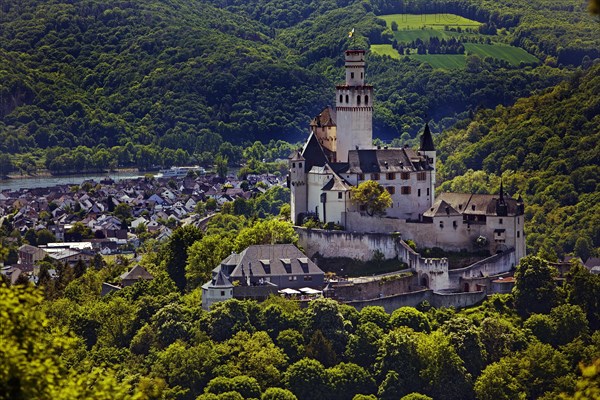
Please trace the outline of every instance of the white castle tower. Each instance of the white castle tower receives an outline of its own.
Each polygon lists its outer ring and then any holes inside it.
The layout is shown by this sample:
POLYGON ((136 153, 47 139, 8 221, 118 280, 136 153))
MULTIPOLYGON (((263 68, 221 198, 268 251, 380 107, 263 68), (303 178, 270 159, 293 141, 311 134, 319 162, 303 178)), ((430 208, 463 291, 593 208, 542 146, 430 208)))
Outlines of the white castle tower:
POLYGON ((373 87, 365 84, 365 50, 345 50, 345 72, 346 79, 345 84, 336 86, 337 139, 336 158, 338 162, 348 162, 348 150, 372 148, 373 87))

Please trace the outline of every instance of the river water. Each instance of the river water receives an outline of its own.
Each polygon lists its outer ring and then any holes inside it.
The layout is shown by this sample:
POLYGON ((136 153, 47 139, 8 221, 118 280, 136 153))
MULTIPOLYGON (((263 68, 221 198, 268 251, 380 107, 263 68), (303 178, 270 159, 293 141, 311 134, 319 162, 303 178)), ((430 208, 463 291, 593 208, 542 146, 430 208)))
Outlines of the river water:
POLYGON ((137 171, 118 171, 120 172, 115 172, 100 174, 83 174, 54 176, 32 177, 15 177, 5 180, 0 180, 0 191, 7 190, 5 189, 13 190, 48 187, 52 187, 65 184, 72 185, 80 185, 83 181, 92 179, 97 182, 108 177, 109 177, 116 181, 126 179, 133 179, 145 176, 145 175, 137 171))

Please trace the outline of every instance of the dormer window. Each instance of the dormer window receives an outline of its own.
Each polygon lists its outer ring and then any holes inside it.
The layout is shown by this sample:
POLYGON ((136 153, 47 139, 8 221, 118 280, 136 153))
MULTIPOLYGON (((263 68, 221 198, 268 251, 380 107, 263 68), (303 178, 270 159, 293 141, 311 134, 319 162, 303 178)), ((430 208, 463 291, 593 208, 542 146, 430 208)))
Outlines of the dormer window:
POLYGON ((282 263, 286 271, 286 273, 291 273, 291 260, 288 258, 283 258, 279 260, 282 262, 282 263))

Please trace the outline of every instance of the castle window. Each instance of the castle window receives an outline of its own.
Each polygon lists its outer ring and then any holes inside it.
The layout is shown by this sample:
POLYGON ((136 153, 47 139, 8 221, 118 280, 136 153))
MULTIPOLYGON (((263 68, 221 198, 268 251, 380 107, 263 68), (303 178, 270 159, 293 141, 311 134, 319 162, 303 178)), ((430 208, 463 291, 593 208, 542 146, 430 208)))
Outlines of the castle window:
POLYGON ((520 238, 520 231, 517 231, 517 238, 520 238))
POLYGON ((409 180, 410 178, 410 173, 406 172, 402 172, 401 175, 401 179, 405 180, 409 180))
POLYGON ((224 297, 225 295, 225 291, 221 291, 221 296, 224 297))
POLYGON ((503 224, 503 220, 501 217, 499 220, 499 224, 503 224))
POLYGON ((368 95, 365 95, 365 105, 368 105, 369 98, 368 95))
POLYGON ((395 194, 395 187, 393 186, 387 186, 386 189, 390 195, 391 195, 395 194))
POLYGON ((308 275, 309 276, 304 276, 304 281, 312 281, 312 276, 308 275))
POLYGON ((356 179, 360 180, 364 180, 365 178, 364 174, 360 173, 362 174, 358 174, 358 178, 356 179))
POLYGON ((357 97, 357 104, 360 105, 361 105, 361 97, 359 94, 357 97))
POLYGON ((295 168, 295 163, 292 163, 292 168, 295 168))
POLYGON ((386 175, 386 179, 389 180, 395 180, 395 173, 387 173, 386 175))
POLYGON ((340 94, 339 101, 341 103, 343 103, 343 96, 344 95, 340 94))
POLYGON ((365 78, 364 77, 364 73, 362 71, 361 73, 361 79, 365 78))
POLYGON ((354 72, 351 72, 351 79, 354 79, 354 72))
POLYGON ((431 189, 427 188, 427 196, 431 195, 430 194, 430 190, 431 189))
POLYGON ((417 175, 417 179, 418 181, 422 181, 426 180, 426 172, 418 172, 417 175))
POLYGON ((338 192, 338 199, 342 199, 343 197, 343 193, 342 192, 338 192))
POLYGON ((439 226, 442 230, 444 228, 444 224, 443 221, 440 221, 439 226))
POLYGON ((419 198, 421 195, 421 189, 419 188, 418 191, 418 193, 417 194, 419 198))
POLYGON ((371 173, 370 175, 370 179, 374 181, 378 181, 380 178, 380 174, 378 173, 371 173))
POLYGON ((457 221, 455 220, 454 219, 453 224, 454 229, 458 228, 457 227, 457 221))
POLYGON ((349 97, 347 94, 345 97, 346 103, 349 103, 349 97))
POLYGON ((411 187, 409 186, 402 186, 401 189, 401 194, 406 195, 410 195, 411 193, 411 187))
POLYGON ((299 168, 302 168, 302 163, 299 163, 299 168))

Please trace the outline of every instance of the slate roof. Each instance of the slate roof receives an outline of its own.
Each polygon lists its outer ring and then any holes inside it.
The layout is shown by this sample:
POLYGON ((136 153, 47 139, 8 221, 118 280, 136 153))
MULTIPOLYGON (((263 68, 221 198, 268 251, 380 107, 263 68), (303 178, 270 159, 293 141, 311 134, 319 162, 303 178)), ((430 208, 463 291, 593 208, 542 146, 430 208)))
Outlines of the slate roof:
POLYGON ((423 217, 446 216, 457 216, 462 215, 446 201, 438 199, 431 208, 423 213, 423 217))
POLYGON ((240 253, 237 258, 238 262, 230 276, 231 280, 240 279, 248 275, 256 277, 265 277, 285 275, 308 275, 325 274, 322 270, 294 245, 290 244, 278 244, 274 245, 256 245, 250 246, 240 253))
POLYGON ((424 131, 421 137, 420 148, 419 150, 424 151, 435 151, 435 147, 434 145, 432 136, 428 123, 426 123, 424 130, 424 131))
POLYGON ((350 150, 348 155, 349 173, 387 173, 421 171, 427 171, 433 169, 424 157, 416 153, 413 149, 408 148, 374 149, 350 150))
MULTIPOLYGON (((460 214, 493 216, 497 215, 496 211, 499 195, 479 194, 457 193, 442 193, 437 198, 436 203, 443 201, 450 206, 460 214)), ((518 200, 511 198, 504 197, 504 200, 507 206, 508 215, 520 215, 517 204, 518 200)), ((424 212, 424 216, 428 216, 424 212)))
POLYGON ((218 271, 218 272, 213 279, 202 286, 203 289, 214 288, 232 288, 233 284, 229 281, 223 271, 218 271))
POLYGON ((325 184, 321 190, 330 191, 346 191, 350 190, 352 186, 342 178, 330 169, 329 170, 333 173, 333 177, 325 184))
POLYGON ((154 278, 145 268, 139 265, 136 265, 129 271, 121 275, 120 278, 123 280, 150 280, 154 278))
POLYGON ((336 111, 330 106, 328 106, 322 110, 320 114, 315 117, 310 123, 311 128, 312 126, 319 127, 336 126, 336 111))
POLYGON ((324 166, 328 160, 324 152, 324 150, 320 144, 315 134, 311 133, 302 151, 302 155, 305 160, 305 172, 309 172, 313 166, 324 166))

